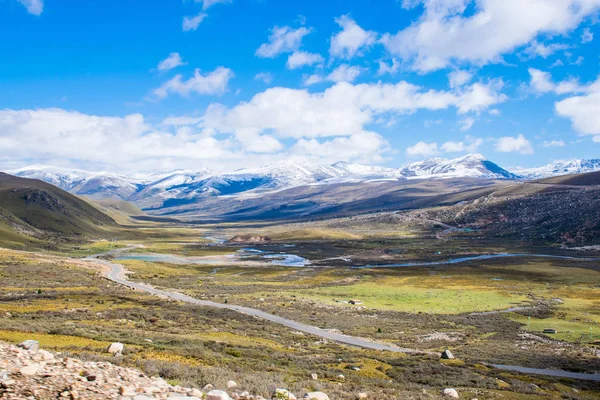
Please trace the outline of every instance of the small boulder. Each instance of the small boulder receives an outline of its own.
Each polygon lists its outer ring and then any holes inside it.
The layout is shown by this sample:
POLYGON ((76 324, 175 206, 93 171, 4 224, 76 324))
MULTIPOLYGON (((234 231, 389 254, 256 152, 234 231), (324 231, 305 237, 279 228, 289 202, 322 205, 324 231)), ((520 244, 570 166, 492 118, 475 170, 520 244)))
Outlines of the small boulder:
POLYGON ((362 392, 358 394, 358 399, 360 400, 364 400, 368 398, 368 394, 364 392, 362 392))
POLYGON ((227 388, 230 390, 236 389, 238 386, 238 385, 235 381, 231 380, 230 379, 227 383, 227 388))
POLYGON ((119 392, 121 396, 130 397, 132 397, 136 395, 136 392, 134 387, 130 386, 122 386, 119 388, 119 392))
POLYGON ((106 352, 116 356, 122 355, 124 349, 124 345, 122 343, 116 342, 109 345, 106 352))
POLYGON ((311 381, 312 380, 318 380, 318 375, 315 373, 314 373, 310 374, 311 381))
POLYGON ((281 400, 297 400, 296 396, 292 393, 285 389, 283 389, 277 388, 273 394, 272 399, 281 400))
POLYGON ((39 350, 35 356, 34 355, 33 360, 38 361, 49 361, 54 359, 55 358, 53 354, 47 351, 43 350, 39 350))
POLYGON ((345 376, 342 374, 340 374, 336 377, 340 380, 345 380, 345 376))
POLYGON ((214 389, 214 386, 212 384, 209 384, 205 385, 202 389, 203 392, 208 392, 214 389))
POLYGON ((441 357, 442 359, 446 359, 450 360, 451 359, 455 359, 454 355, 450 352, 451 351, 447 349, 442 353, 441 357))
POLYGON ((227 393, 223 391, 219 390, 212 390, 207 393, 206 394, 206 400, 231 400, 231 399, 227 393))
POLYGON ((195 388, 192 388, 190 393, 191 395, 192 396, 200 398, 203 398, 203 392, 195 388))
POLYGON ((303 399, 312 400, 329 400, 329 399, 328 395, 322 392, 308 392, 310 393, 306 393, 303 397, 303 399))
POLYGON ((17 347, 18 347, 31 352, 36 353, 39 351, 40 347, 39 342, 35 340, 26 340, 17 345, 17 347))
POLYGON ((19 371, 21 375, 28 376, 36 375, 41 368, 41 365, 35 363, 21 368, 19 371))
POLYGON ((446 398, 447 397, 455 399, 459 399, 459 396, 456 390, 452 388, 447 388, 443 390, 443 394, 446 398))

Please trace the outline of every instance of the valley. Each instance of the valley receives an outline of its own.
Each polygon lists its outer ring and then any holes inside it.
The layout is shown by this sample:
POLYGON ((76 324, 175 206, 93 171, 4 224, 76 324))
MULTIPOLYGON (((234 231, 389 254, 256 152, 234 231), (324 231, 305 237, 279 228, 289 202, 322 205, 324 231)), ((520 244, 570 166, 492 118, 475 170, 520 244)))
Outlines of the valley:
POLYGON ((172 384, 200 388, 209 383, 226 390, 228 380, 234 380, 245 390, 268 398, 276 386, 297 393, 320 390, 333 399, 355 399, 362 392, 375 399, 435 399, 444 388, 454 387, 463 397, 533 399, 568 397, 582 399, 597 399, 600 387, 594 379, 600 372, 600 251, 597 240, 596 175, 583 174, 532 183, 452 180, 416 182, 423 191, 403 197, 391 191, 386 203, 367 199, 335 212, 300 215, 276 221, 257 214, 255 218, 203 222, 193 219, 157 220, 124 200, 84 200, 38 181, 6 179, 12 201, 4 203, 3 214, 13 216, 17 224, 37 229, 35 235, 9 225, 0 250, 0 340, 16 343, 26 339, 37 340, 45 348, 87 360, 107 360, 162 377, 172 384), (111 342, 125 343, 125 353, 117 359, 104 351, 111 342), (27 218, 29 208, 44 215, 44 224, 27 218), (63 224, 62 220, 76 221, 74 214, 89 223, 63 224), (522 372, 497 368, 492 365, 522 367, 522 372), (457 358, 439 359, 446 348, 457 358))

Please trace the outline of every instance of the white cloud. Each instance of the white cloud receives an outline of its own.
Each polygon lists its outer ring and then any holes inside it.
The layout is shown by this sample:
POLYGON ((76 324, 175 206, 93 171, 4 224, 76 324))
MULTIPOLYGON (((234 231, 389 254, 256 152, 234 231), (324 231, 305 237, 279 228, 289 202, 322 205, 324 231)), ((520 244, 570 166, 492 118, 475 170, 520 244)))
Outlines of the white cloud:
POLYGON ((531 68, 528 71, 531 77, 530 84, 531 89, 536 93, 543 94, 552 92, 559 95, 570 93, 575 93, 585 91, 585 90, 576 79, 572 79, 556 83, 553 82, 550 73, 531 68))
POLYGON ((439 119, 437 120, 425 120, 424 122, 424 126, 425 128, 429 128, 435 125, 439 125, 443 123, 443 120, 439 119))
POLYGON ((412 157, 430 157, 439 154, 438 146, 437 143, 428 143, 421 141, 412 146, 407 148, 406 151, 407 156, 412 157))
POLYGON ((299 49, 303 38, 311 32, 311 29, 305 27, 301 27, 297 29, 294 29, 288 26, 281 27, 275 26, 271 31, 269 38, 269 42, 261 45, 257 50, 255 54, 260 57, 267 58, 273 58, 279 55, 279 54, 293 52, 299 49))
POLYGON ((567 33, 576 28, 582 21, 600 8, 600 0, 478 0, 474 2, 470 0, 413 0, 402 3, 406 7, 412 7, 423 2, 425 11, 417 22, 395 34, 383 35, 382 42, 389 52, 411 62, 414 69, 423 73, 447 67, 456 62, 464 62, 480 65, 502 61, 502 56, 530 43, 542 34, 556 35, 567 33), (475 9, 467 6, 476 4, 475 9))
POLYGON ((379 62, 379 67, 378 72, 377 74, 381 76, 382 75, 389 74, 393 75, 398 71, 400 67, 400 63, 398 62, 396 58, 392 58, 391 62, 391 66, 385 62, 381 60, 379 62))
POLYGON ((194 75, 185 81, 180 73, 168 81, 164 83, 158 88, 153 91, 154 95, 159 99, 163 99, 171 93, 175 93, 184 96, 188 96, 193 93, 207 95, 224 93, 227 89, 229 80, 234 76, 233 72, 229 69, 224 67, 218 67, 212 72, 202 75, 199 69, 195 70, 194 75))
POLYGON ((315 74, 309 75, 304 77, 303 84, 306 86, 308 86, 326 81, 335 82, 353 82, 361 74, 362 70, 359 66, 351 66, 347 64, 342 64, 339 66, 326 76, 319 74, 315 74))
POLYGON ((179 53, 175 52, 172 52, 168 57, 160 62, 157 67, 159 71, 165 71, 173 69, 179 66, 185 65, 188 63, 183 62, 183 61, 179 53))
POLYGON ((495 150, 498 152, 517 152, 521 154, 533 154, 533 148, 530 142, 525 138, 523 134, 520 134, 516 137, 502 137, 496 140, 495 150))
POLYGON ((170 116, 162 120, 161 125, 172 126, 176 126, 195 125, 199 123, 201 119, 197 117, 191 117, 187 115, 182 115, 178 116, 170 116))
POLYGON ((308 86, 310 86, 325 81, 325 77, 323 75, 317 74, 313 74, 309 75, 305 75, 303 78, 303 85, 308 86))
POLYGON ((183 18, 182 27, 183 31, 195 31, 203 20, 208 16, 204 13, 200 13, 194 16, 187 16, 183 18))
POLYGON ((327 79, 333 82, 352 82, 359 76, 361 72, 361 68, 356 66, 351 66, 346 64, 342 64, 330 73, 327 77, 327 79))
POLYGON ((330 48, 329 52, 331 56, 338 58, 351 58, 372 46, 377 40, 377 33, 372 31, 366 31, 359 26, 353 19, 346 15, 340 17, 335 19, 335 21, 342 29, 342 31, 332 36, 330 40, 330 48))
POLYGON ((581 43, 588 43, 594 40, 594 35, 590 30, 589 28, 585 28, 581 36, 581 43))
POLYGON ((552 140, 550 141, 544 141, 542 144, 542 146, 547 148, 558 147, 565 147, 566 143, 562 140, 552 140))
POLYGON ((233 1, 231 0, 195 0, 196 3, 202 2, 202 9, 205 10, 206 10, 214 5, 219 4, 223 4, 230 3, 233 1))
POLYGON ((532 58, 537 56, 541 57, 545 59, 556 52, 562 50, 570 49, 570 45, 555 43, 547 45, 538 42, 534 40, 525 50, 525 54, 532 58))
POLYGON ((36 110, 0 110, 0 151, 11 154, 13 159, 23 165, 33 158, 38 162, 94 169, 106 169, 116 171, 152 171, 177 167, 189 167, 198 168, 199 163, 213 163, 222 159, 235 159, 243 156, 231 144, 230 139, 218 140, 209 136, 190 134, 190 129, 177 129, 173 131, 165 131, 154 127, 147 123, 142 115, 134 114, 123 117, 113 117, 97 116, 59 109, 40 109, 36 110))
POLYGON ((311 66, 317 64, 322 64, 324 61, 323 57, 319 54, 311 53, 304 51, 296 51, 288 57, 287 64, 287 68, 292 69, 296 69, 305 66, 311 66))
POLYGON ((38 16, 42 14, 44 7, 44 1, 42 0, 18 0, 22 5, 26 7, 28 13, 38 16))
MULTIPOLYGON (((58 109, 0 111, 0 152, 11 155, 11 162, 24 164, 35 158, 36 162, 96 169, 142 171, 151 171, 181 168, 199 168, 217 163, 223 168, 247 166, 295 157, 320 162, 333 162, 338 160, 367 162, 380 159, 389 149, 389 144, 377 133, 368 128, 381 118, 388 120, 420 110, 440 110, 454 108, 460 113, 484 109, 489 107, 472 99, 495 98, 498 103, 504 100, 493 85, 488 86, 489 96, 473 96, 482 89, 472 85, 453 91, 434 91, 402 81, 394 84, 353 84, 342 81, 321 92, 276 87, 268 89, 233 107, 211 104, 202 115, 190 116, 182 115, 169 117, 154 126, 138 114, 122 117, 96 116, 58 109)), ((197 74, 185 82, 180 76, 164 85, 157 95, 204 93, 217 93, 226 89, 231 72, 225 68, 206 75, 197 74)))
POLYGON ((448 74, 449 86, 452 88, 459 87, 468 83, 472 80, 473 76, 473 72, 462 70, 455 70, 448 74))
POLYGON ((323 141, 319 141, 315 138, 309 139, 301 139, 291 148, 291 154, 304 154, 313 158, 326 159, 332 157, 332 155, 341 159, 353 159, 359 162, 367 162, 380 161, 383 155, 389 151, 388 142, 380 135, 373 132, 365 131, 349 136, 338 137, 331 140, 323 141))
POLYGON ((555 108, 558 115, 570 119, 574 127, 579 133, 592 135, 596 136, 600 135, 600 78, 597 82, 595 90, 586 95, 571 97, 555 103, 555 108))
POLYGON ((460 130, 464 132, 470 130, 476 121, 476 119, 471 117, 468 117, 460 121, 459 122, 460 126, 460 130))
POLYGON ((455 142, 450 141, 443 144, 440 148, 443 152, 448 153, 466 152, 471 153, 476 152, 483 143, 483 139, 470 136, 465 137, 465 141, 455 142))
POLYGON ((269 84, 273 81, 273 77, 271 73, 269 72, 263 72, 256 74, 254 77, 255 80, 260 80, 264 82, 265 84, 269 84))
POLYGON ((233 133, 240 142, 245 143, 260 135, 271 135, 278 138, 313 138, 333 136, 350 136, 367 131, 367 126, 373 123, 380 117, 390 118, 400 115, 413 113, 419 110, 443 110, 453 107, 460 113, 479 111, 504 100, 503 96, 495 92, 493 86, 483 86, 476 84, 451 92, 428 90, 402 81, 395 84, 360 84, 356 85, 346 82, 340 82, 322 92, 313 93, 303 90, 276 87, 257 94, 247 102, 242 102, 231 108, 222 105, 214 104, 208 108, 203 118, 202 127, 222 133, 233 133))

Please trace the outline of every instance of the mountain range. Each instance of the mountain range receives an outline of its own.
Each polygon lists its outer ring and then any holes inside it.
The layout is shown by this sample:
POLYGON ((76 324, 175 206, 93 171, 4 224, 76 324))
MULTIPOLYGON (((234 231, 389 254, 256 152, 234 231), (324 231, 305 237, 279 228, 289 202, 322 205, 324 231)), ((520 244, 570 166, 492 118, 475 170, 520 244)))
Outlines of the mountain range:
POLYGON ((478 154, 472 154, 458 158, 452 159, 435 158, 413 163, 397 168, 390 168, 338 162, 331 165, 320 165, 308 162, 286 161, 270 164, 257 168, 249 168, 223 173, 205 169, 197 171, 177 171, 147 175, 136 175, 130 176, 109 172, 96 172, 39 165, 35 165, 7 172, 13 175, 45 181, 71 193, 96 199, 112 198, 130 201, 145 209, 159 209, 195 203, 211 197, 236 197, 249 198, 301 186, 342 184, 376 181, 407 181, 411 180, 471 178, 490 180, 530 180, 600 170, 600 159, 563 161, 536 168, 508 171, 478 154))

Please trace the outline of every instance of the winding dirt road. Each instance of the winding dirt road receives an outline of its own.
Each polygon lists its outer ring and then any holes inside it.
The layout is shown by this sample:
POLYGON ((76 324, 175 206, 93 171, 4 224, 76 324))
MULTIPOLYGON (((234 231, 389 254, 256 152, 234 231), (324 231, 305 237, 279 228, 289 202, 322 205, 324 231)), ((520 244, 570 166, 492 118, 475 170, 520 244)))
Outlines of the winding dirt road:
POLYGON ((180 293, 158 289, 146 284, 129 281, 124 266, 104 259, 104 257, 115 257, 136 247, 131 246, 125 248, 113 250, 97 255, 86 257, 84 260, 102 265, 104 274, 107 279, 127 287, 152 294, 158 296, 197 305, 231 310, 272 322, 299 331, 340 343, 372 350, 387 351, 412 354, 428 354, 428 352, 404 348, 388 344, 383 344, 355 337, 333 332, 304 324, 256 309, 242 306, 220 303, 204 300, 200 300, 180 293))

